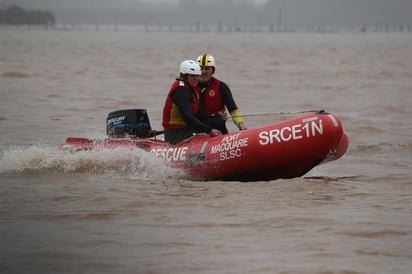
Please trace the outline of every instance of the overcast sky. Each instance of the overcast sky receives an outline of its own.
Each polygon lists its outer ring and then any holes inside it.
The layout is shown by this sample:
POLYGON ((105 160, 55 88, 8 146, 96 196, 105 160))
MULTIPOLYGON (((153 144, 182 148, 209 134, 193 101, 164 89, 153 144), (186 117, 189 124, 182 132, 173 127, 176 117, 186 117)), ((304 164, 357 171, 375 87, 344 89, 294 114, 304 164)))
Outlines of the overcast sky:
POLYGON ((0 0, 0 5, 4 7, 14 4, 27 9, 38 9, 49 10, 55 14, 57 23, 126 24, 163 24, 167 25, 180 24, 192 25, 198 23, 208 25, 219 23, 237 25, 259 25, 278 24, 295 26, 300 25, 329 25, 333 26, 370 25, 407 25, 412 26, 412 0, 0 0))

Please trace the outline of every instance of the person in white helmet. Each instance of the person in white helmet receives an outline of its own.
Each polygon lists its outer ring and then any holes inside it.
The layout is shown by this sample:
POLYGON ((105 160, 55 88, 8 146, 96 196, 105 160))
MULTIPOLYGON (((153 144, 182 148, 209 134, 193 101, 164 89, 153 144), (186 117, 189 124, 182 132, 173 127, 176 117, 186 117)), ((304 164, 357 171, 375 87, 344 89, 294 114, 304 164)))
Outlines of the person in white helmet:
POLYGON ((214 117, 221 117, 224 121, 227 120, 226 108, 228 110, 235 125, 241 130, 245 130, 247 129, 243 121, 243 117, 234 100, 230 89, 227 84, 213 76, 216 69, 216 63, 214 57, 210 54, 202 54, 198 56, 197 61, 202 71, 199 84, 200 90, 200 104, 203 112, 206 117, 200 118, 211 126, 215 125, 224 134, 228 133, 225 123, 219 123, 219 120, 214 117))
POLYGON ((198 95, 199 89, 198 85, 201 72, 200 68, 196 61, 192 60, 184 60, 180 65, 180 77, 176 79, 172 85, 166 98, 163 110, 163 116, 162 123, 164 130, 164 136, 166 141, 172 144, 176 144, 183 140, 201 132, 208 133, 212 136, 217 136, 222 134, 219 130, 215 129, 203 122, 199 120, 196 116, 199 110, 199 99, 198 95))

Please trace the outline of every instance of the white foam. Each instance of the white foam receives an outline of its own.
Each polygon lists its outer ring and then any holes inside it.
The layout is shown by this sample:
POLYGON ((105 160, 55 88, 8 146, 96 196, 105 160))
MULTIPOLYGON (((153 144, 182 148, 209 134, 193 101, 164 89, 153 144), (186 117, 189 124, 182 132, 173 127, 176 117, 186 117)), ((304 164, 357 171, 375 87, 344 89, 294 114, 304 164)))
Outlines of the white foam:
POLYGON ((152 178, 177 178, 183 176, 183 172, 170 167, 162 160, 157 158, 151 154, 140 149, 121 148, 109 149, 105 148, 96 150, 72 152, 59 150, 56 146, 50 145, 32 145, 30 146, 12 146, 2 151, 2 155, 0 161, 0 173, 12 172, 35 171, 57 171, 65 173, 77 173, 81 172, 101 174, 114 174, 126 176, 133 179, 152 178))

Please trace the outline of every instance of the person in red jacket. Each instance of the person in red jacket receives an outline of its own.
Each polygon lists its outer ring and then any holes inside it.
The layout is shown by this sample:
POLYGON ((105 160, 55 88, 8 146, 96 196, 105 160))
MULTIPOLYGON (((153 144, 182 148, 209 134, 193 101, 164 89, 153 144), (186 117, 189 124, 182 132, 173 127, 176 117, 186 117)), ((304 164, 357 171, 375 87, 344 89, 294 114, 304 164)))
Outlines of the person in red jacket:
POLYGON ((170 89, 164 104, 162 124, 164 129, 164 136, 166 141, 172 144, 176 144, 183 140, 201 132, 208 133, 212 136, 217 136, 222 134, 220 131, 199 120, 196 116, 199 111, 199 89, 198 85, 201 72, 200 68, 196 61, 192 60, 185 60, 180 65, 180 77, 175 80, 170 89))
POLYGON ((221 130, 224 134, 228 133, 225 123, 221 123, 214 117, 221 117, 224 121, 227 120, 226 108, 228 110, 235 125, 241 130, 245 130, 247 129, 243 121, 243 117, 234 100, 230 89, 227 84, 213 76, 215 72, 216 66, 215 60, 213 56, 209 54, 203 54, 198 56, 197 60, 202 72, 199 85, 200 89, 200 104, 202 111, 206 116, 206 124, 214 125, 221 130))

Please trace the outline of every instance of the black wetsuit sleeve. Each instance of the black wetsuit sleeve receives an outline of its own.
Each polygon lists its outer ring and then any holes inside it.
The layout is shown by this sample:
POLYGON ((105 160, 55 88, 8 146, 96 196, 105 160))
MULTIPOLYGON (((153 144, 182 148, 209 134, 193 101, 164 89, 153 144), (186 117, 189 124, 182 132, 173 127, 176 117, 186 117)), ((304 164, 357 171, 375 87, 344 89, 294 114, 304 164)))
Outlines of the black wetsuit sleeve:
POLYGON ((238 108, 233 98, 232 92, 231 91, 229 87, 223 82, 221 82, 220 87, 220 95, 224 104, 230 113, 238 108))
MULTIPOLYGON (((204 111, 202 100, 203 102, 202 98, 199 105, 198 114, 197 112, 196 116, 200 121, 204 121, 208 120, 209 117, 208 116, 204 111)), ((201 94, 200 96, 202 96, 201 94)))
POLYGON ((202 132, 209 133, 212 129, 212 128, 199 120, 192 114, 191 109, 192 92, 184 87, 179 87, 172 93, 172 99, 177 106, 179 110, 183 120, 192 128, 198 132, 202 132))

